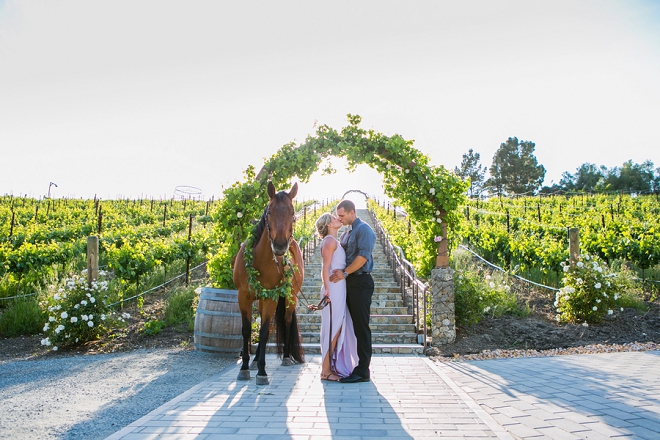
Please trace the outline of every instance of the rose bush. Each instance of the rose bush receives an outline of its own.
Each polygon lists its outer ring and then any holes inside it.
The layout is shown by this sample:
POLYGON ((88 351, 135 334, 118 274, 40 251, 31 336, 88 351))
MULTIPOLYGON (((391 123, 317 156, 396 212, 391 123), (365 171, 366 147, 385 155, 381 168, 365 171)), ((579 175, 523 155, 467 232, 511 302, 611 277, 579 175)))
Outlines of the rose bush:
POLYGON ((47 311, 48 318, 43 328, 45 337, 40 343, 45 346, 51 346, 55 351, 61 346, 80 344, 97 338, 102 334, 122 323, 127 316, 116 317, 116 313, 109 308, 107 299, 107 281, 102 279, 106 274, 101 270, 99 274, 99 280, 93 282, 88 286, 86 274, 84 270, 82 276, 76 275, 64 280, 63 287, 50 286, 48 294, 42 307, 47 311))
POLYGON ((622 303, 618 285, 617 274, 611 273, 606 263, 588 254, 582 254, 574 265, 567 261, 561 263, 565 275, 562 281, 563 287, 556 293, 555 306, 557 310, 557 320, 561 322, 594 323, 601 321, 604 316, 613 314, 617 310, 621 310, 622 303))

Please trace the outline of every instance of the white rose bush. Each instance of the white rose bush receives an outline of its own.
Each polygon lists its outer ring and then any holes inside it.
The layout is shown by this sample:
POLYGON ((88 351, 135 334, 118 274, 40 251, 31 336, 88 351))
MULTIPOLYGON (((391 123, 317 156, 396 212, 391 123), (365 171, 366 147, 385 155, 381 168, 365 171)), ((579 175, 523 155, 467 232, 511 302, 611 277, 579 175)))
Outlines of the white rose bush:
POLYGON ((609 272, 606 263, 588 254, 582 254, 573 266, 567 261, 561 263, 564 273, 562 281, 563 286, 556 294, 554 305, 557 310, 557 320, 561 322, 588 323, 598 323, 605 315, 611 315, 622 307, 622 303, 618 290, 617 275, 609 272))
MULTIPOLYGON (((43 328, 44 337, 40 344, 50 347, 56 351, 61 346, 81 344, 97 338, 123 319, 114 319, 115 313, 110 310, 107 300, 108 290, 107 281, 101 279, 93 282, 88 287, 87 276, 75 275, 69 278, 65 279, 63 287, 50 286, 48 295, 43 306, 47 313, 48 318, 43 328)), ((104 274, 101 270, 99 278, 103 278, 104 274)))

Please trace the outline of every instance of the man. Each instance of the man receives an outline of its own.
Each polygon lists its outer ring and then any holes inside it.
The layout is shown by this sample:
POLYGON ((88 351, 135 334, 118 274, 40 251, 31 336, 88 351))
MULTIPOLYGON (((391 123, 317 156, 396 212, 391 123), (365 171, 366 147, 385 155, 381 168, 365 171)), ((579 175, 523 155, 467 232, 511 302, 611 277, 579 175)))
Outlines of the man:
POLYGON ((336 211, 338 219, 349 228, 340 236, 340 242, 346 253, 346 263, 347 267, 343 270, 335 270, 329 280, 336 282, 342 279, 346 279, 346 300, 348 309, 354 324, 354 330, 357 341, 357 352, 359 360, 351 375, 340 380, 340 382, 347 383, 366 382, 370 380, 370 372, 369 368, 372 354, 372 339, 369 325, 370 317, 370 309, 374 287, 374 282, 370 273, 373 269, 373 258, 372 254, 376 238, 374 233, 370 226, 357 217, 354 203, 349 200, 342 200, 337 206, 336 211))

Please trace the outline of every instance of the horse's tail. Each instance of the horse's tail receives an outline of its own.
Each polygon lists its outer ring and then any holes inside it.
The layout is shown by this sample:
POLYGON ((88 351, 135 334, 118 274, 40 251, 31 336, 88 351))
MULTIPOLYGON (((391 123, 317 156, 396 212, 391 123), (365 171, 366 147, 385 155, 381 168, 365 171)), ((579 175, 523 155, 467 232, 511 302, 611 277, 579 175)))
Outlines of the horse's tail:
MULTIPOLYGON (((282 357, 286 340, 286 321, 287 299, 283 297, 280 297, 277 306, 275 319, 277 324, 276 335, 276 348, 278 356, 282 357)), ((305 362, 303 349, 297 319, 297 315, 295 309, 294 309, 289 330, 288 341, 290 357, 299 363, 303 363, 305 362)))

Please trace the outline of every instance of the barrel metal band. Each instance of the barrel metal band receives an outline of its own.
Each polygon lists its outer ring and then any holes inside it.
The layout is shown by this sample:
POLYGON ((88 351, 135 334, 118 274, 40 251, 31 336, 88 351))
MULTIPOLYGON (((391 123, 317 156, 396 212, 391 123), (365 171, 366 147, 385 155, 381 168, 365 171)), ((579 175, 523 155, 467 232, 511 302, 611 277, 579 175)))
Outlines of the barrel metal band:
POLYGON ((197 349, 210 351, 215 352, 237 353, 241 349, 239 348, 226 348, 216 347, 198 344, 194 344, 194 348, 197 349))
POLYGON ((242 339, 242 335, 220 335, 217 333, 210 333, 204 332, 194 331, 194 335, 197 336, 206 337, 216 339, 222 339, 235 340, 242 339))
POLYGON ((197 312, 197 313, 205 315, 220 316, 241 316, 240 313, 232 312, 212 311, 200 309, 198 307, 197 312))

